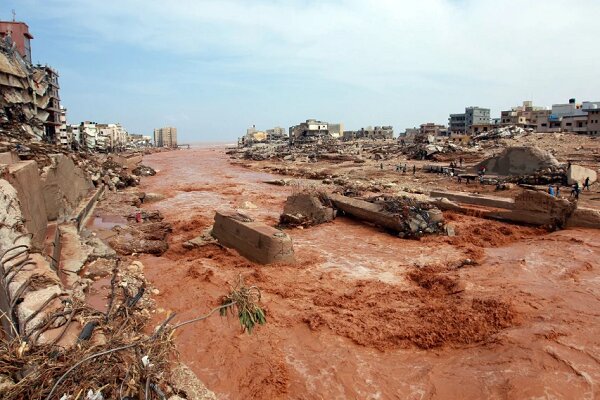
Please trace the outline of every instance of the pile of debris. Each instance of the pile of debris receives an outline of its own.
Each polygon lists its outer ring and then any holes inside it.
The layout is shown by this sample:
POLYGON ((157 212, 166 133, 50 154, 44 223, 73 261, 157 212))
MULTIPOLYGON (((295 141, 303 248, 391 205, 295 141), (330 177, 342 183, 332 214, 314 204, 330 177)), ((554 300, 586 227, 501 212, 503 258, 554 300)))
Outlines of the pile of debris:
POLYGON ((484 132, 474 137, 474 140, 478 141, 482 141, 498 139, 513 138, 522 136, 533 131, 532 129, 526 129, 516 126, 508 126, 496 128, 486 132, 484 132))
POLYGON ((425 201, 420 201, 412 197, 406 196, 393 196, 385 195, 366 199, 370 202, 381 205, 383 210, 393 215, 401 221, 403 225, 403 229, 399 232, 399 236, 409 238, 417 238, 427 234, 441 233, 444 232, 444 218, 440 209, 425 201))

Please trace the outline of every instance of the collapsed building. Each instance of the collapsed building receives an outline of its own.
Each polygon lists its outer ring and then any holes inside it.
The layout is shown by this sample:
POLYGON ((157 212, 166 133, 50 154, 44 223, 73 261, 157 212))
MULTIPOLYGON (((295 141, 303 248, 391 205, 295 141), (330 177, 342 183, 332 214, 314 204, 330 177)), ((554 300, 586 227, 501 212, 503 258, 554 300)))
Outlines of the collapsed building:
POLYGON ((289 128, 289 141, 291 145, 307 143, 319 143, 333 139, 337 139, 343 136, 343 123, 333 124, 313 119, 309 119, 297 125, 289 128))
POLYGON ((28 41, 34 37, 29 33, 27 25, 21 22, 0 22, 0 29, 2 33, 0 41, 0 130, 18 132, 32 138, 54 142, 57 138, 57 128, 61 125, 60 116, 60 103, 58 79, 58 74, 51 66, 31 65, 31 48, 28 41))
POLYGON ((378 126, 372 127, 370 126, 356 131, 344 131, 343 136, 343 141, 362 140, 394 140, 393 126, 378 126))
POLYGON ((287 141, 288 137, 285 129, 281 127, 276 127, 269 129, 265 131, 258 130, 254 124, 253 126, 247 129, 246 134, 238 139, 238 146, 243 147, 251 146, 255 144, 264 143, 282 143, 287 141))

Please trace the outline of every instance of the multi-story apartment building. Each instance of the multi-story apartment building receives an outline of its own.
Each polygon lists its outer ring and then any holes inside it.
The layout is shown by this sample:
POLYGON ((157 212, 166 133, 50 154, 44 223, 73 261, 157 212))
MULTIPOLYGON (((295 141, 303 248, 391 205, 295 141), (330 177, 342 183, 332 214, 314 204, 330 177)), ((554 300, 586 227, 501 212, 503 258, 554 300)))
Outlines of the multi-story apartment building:
POLYGON ((48 114, 48 117, 44 124, 46 139, 51 142, 56 142, 58 136, 57 131, 61 124, 60 117, 61 113, 58 78, 59 77, 58 72, 47 65, 43 67, 39 66, 35 68, 42 68, 45 73, 46 83, 49 85, 46 91, 46 95, 48 98, 48 102, 45 109, 48 114))
POLYGON ((127 131, 119 123, 115 124, 97 124, 98 132, 98 141, 96 146, 99 151, 107 152, 122 151, 127 143, 127 131))
POLYGON ((92 151, 95 151, 98 145, 98 128, 96 122, 86 121, 79 124, 80 138, 80 148, 85 149, 92 151))
POLYGON ((537 130, 540 132, 571 132, 584 134, 595 130, 588 127, 589 117, 590 110, 594 114, 596 109, 600 108, 600 102, 593 102, 585 101, 579 105, 573 97, 568 103, 560 104, 553 104, 551 113, 546 120, 538 120, 538 125, 537 130))
POLYGON ((600 135, 600 107, 596 106, 588 109, 587 112, 587 128, 588 134, 595 135, 600 135))
POLYGON ((67 109, 61 106, 60 111, 59 120, 61 124, 59 127, 58 131, 57 144, 61 146, 66 148, 70 148, 72 144, 73 139, 72 137, 72 133, 70 129, 68 129, 67 120, 67 109))
POLYGON ((173 127, 166 127, 162 128, 158 128, 154 130, 154 143, 156 147, 177 147, 177 129, 173 127))
POLYGON ((532 101, 524 101, 522 105, 514 107, 511 110, 501 111, 501 126, 518 126, 524 128, 537 129, 540 123, 546 122, 552 111, 544 107, 533 106, 532 101))
POLYGON ((449 119, 449 129, 451 133, 458 134, 466 134, 470 132, 471 126, 475 125, 479 126, 486 125, 490 125, 490 109, 478 107, 467 107, 464 113, 458 114, 450 114, 449 119))

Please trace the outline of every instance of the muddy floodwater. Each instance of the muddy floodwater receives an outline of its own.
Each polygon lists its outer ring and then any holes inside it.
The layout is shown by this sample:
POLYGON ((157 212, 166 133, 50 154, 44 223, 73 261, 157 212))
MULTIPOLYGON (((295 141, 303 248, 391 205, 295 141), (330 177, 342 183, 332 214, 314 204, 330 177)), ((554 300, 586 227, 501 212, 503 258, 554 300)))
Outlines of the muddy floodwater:
MULTIPOLYGON (((456 224, 457 237, 430 237, 419 241, 403 240, 373 227, 345 218, 313 228, 288 230, 294 242, 297 264, 262 266, 249 262, 232 251, 214 245, 187 251, 180 245, 210 227, 216 209, 236 209, 274 226, 287 196, 299 187, 267 185, 262 181, 280 178, 231 165, 223 148, 201 148, 152 154, 144 158, 144 163, 158 170, 158 175, 143 179, 142 191, 164 194, 165 199, 143 207, 160 210, 173 226, 169 250, 162 256, 141 256, 147 277, 157 289, 157 321, 169 311, 176 311, 181 321, 212 309, 240 275, 261 289, 268 322, 250 335, 241 333, 235 320, 216 316, 178 331, 176 339, 180 356, 221 399, 522 399, 592 399, 600 397, 600 232, 592 230, 567 230, 553 233, 459 215, 445 214, 456 224)), ((98 222, 111 226, 121 221, 107 219, 98 222)))

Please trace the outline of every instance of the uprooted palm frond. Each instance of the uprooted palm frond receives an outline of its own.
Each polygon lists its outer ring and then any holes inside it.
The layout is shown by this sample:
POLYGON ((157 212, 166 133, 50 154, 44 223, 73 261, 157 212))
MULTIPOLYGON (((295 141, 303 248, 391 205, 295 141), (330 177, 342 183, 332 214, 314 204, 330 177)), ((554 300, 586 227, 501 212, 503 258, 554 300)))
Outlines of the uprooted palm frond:
POLYGON ((255 286, 246 287, 244 281, 240 274, 237 284, 233 286, 230 293, 222 298, 220 313, 221 316, 225 316, 229 313, 235 314, 237 310, 237 315, 243 330, 251 334, 256 324, 262 325, 266 323, 266 317, 265 312, 258 304, 261 298, 260 290, 255 286))

